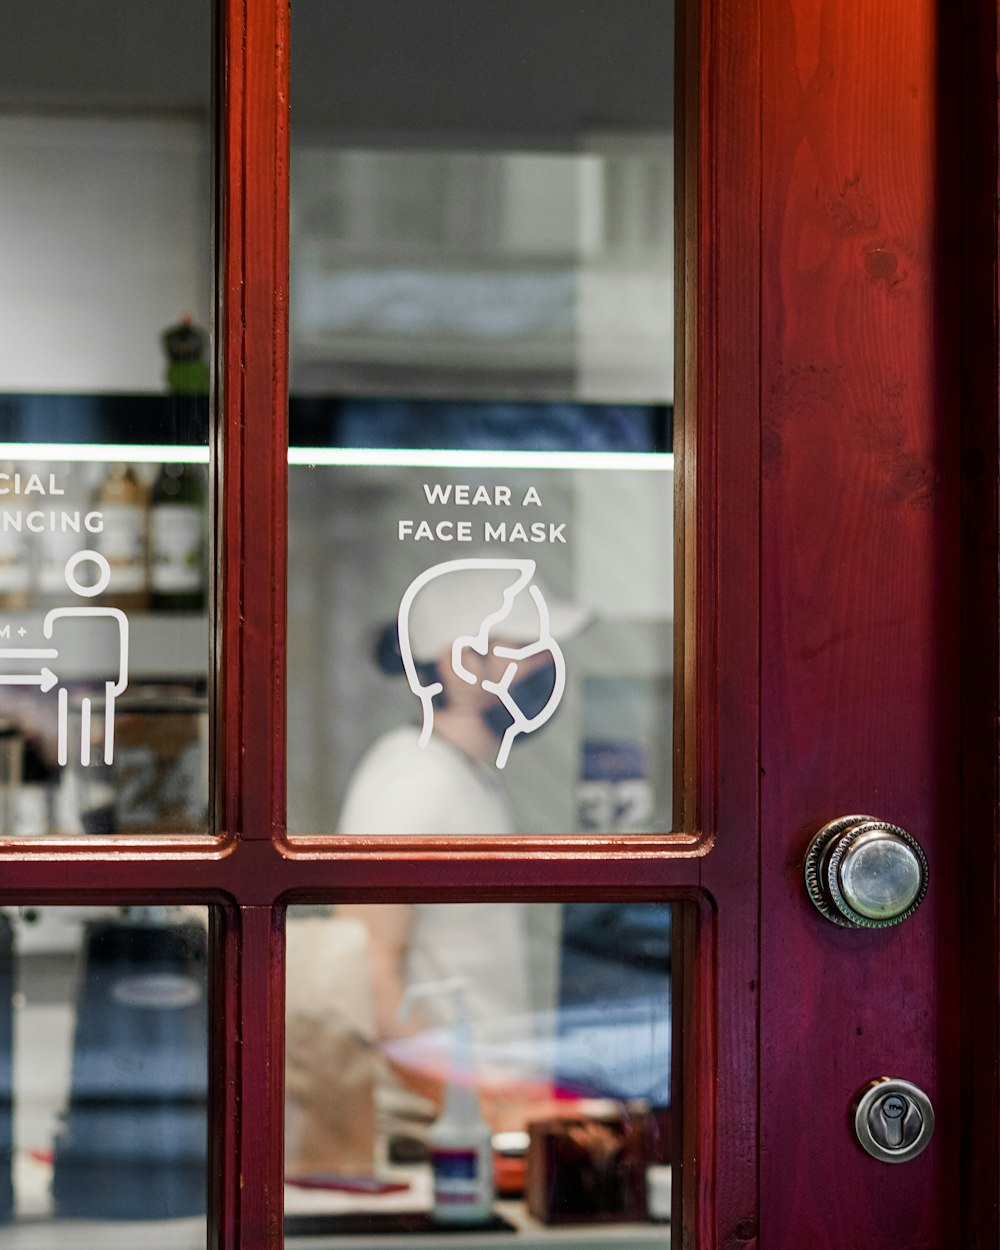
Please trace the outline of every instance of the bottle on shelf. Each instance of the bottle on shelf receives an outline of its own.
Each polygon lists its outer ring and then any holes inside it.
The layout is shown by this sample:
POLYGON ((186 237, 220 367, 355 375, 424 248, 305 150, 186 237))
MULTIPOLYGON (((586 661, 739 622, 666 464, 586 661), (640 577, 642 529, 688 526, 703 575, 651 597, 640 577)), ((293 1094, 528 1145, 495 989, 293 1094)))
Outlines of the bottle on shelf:
POLYGON ((13 834, 22 837, 44 836, 52 833, 55 826, 54 820, 57 776, 55 767, 48 762, 38 740, 29 734, 24 737, 21 782, 14 805, 13 834))
POLYGON ((468 1006, 468 978, 454 977, 445 980, 415 984, 407 987, 400 1010, 400 1019, 406 1019, 415 1004, 429 1000, 451 1000, 451 1054, 442 1110, 428 1131, 429 1156, 433 1178, 433 1218, 436 1223, 448 1225, 486 1224, 492 1219, 495 1193, 490 1129, 481 1113, 477 1086, 475 1058, 468 1006))
POLYGON ((14 835, 18 796, 23 776, 24 735, 20 725, 12 720, 2 719, 0 723, 0 836, 8 837, 14 835))
POLYGON ((210 387, 210 373, 208 364, 204 358, 207 347, 207 333, 193 322, 191 317, 187 316, 163 332, 162 341, 168 360, 165 377, 168 389, 174 395, 207 395, 210 387))
POLYGON ((198 612, 204 610, 206 602, 207 565, 206 558, 206 487, 202 467, 190 464, 168 463, 162 465, 152 487, 149 510, 149 566, 150 606, 153 611, 198 612))
POLYGON ((96 492, 94 506, 103 516, 103 527, 93 546, 107 559, 111 572, 110 586, 102 597, 102 602, 126 611, 140 611, 149 606, 149 591, 147 557, 147 520, 148 492, 137 476, 133 466, 125 463, 111 464, 96 492))
MULTIPOLYGON (((149 564, 150 604, 153 611, 200 612, 206 607, 207 565, 207 492, 204 469, 196 465, 170 463, 162 465, 151 490, 149 505, 149 564)), ((169 393, 177 397, 207 396, 210 385, 210 370, 205 358, 208 342, 207 332, 186 316, 163 332, 161 340, 167 359, 165 379, 169 393)))
MULTIPOLYGON (((61 496, 61 513, 72 520, 73 524, 51 524, 32 537, 37 555, 36 590, 41 607, 63 606, 75 598, 69 590, 65 574, 68 559, 80 550, 93 548, 100 536, 95 527, 87 525, 87 518, 94 519, 96 510, 87 506, 94 493, 94 484, 91 475, 94 465, 53 465, 61 496)), ((80 581, 86 581, 92 569, 85 569, 80 572, 80 581)))
POLYGON ((23 522, 18 515, 22 506, 22 499, 16 488, 20 479, 12 462, 0 463, 0 480, 6 487, 6 493, 0 496, 0 610, 15 612, 29 608, 31 584, 30 548, 27 534, 22 530, 23 522))

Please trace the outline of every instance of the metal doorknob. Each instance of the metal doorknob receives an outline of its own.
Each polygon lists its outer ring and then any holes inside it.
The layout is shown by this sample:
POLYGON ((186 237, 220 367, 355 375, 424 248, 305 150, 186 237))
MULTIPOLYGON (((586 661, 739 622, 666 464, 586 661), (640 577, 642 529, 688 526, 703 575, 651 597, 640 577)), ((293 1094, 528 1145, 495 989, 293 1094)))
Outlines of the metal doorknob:
POLYGON ((928 865, 922 849, 913 837, 900 827, 861 814, 839 818, 824 826, 811 842, 805 857, 805 882, 810 899, 820 912, 833 923, 849 928, 882 928, 897 924, 910 916, 923 900, 928 885, 928 865))

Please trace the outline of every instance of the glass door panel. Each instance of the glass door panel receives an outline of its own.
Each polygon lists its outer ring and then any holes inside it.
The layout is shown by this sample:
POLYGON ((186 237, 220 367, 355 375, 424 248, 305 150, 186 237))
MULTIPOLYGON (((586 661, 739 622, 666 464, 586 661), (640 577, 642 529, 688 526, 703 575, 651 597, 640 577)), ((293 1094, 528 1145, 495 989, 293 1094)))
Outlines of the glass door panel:
POLYGON ((287 916, 285 1232, 310 1244, 394 1244, 408 1235, 448 1232, 461 1245, 493 1244, 489 1233, 517 1233, 516 1245, 662 1246, 670 1208, 671 1130, 671 906, 664 904, 608 902, 554 903, 480 903, 291 907, 287 916))
POLYGON ((288 754, 288 824, 292 834, 418 835, 666 831, 670 828, 673 622, 673 210, 672 7, 642 3, 622 11, 608 4, 478 5, 475 24, 461 5, 304 1, 292 13, 288 754))
POLYGON ((193 1250, 206 1244, 208 1118, 207 908, 201 907, 74 907, 6 908, 0 915, 0 1219, 3 1245, 13 1250, 106 1248, 140 1244, 155 1250, 193 1250))
POLYGON ((123 6, 42 2, 10 9, 0 62, 0 473, 0 837, 136 834, 144 837, 207 832, 208 516, 209 324, 211 295, 211 5, 205 0, 123 6))

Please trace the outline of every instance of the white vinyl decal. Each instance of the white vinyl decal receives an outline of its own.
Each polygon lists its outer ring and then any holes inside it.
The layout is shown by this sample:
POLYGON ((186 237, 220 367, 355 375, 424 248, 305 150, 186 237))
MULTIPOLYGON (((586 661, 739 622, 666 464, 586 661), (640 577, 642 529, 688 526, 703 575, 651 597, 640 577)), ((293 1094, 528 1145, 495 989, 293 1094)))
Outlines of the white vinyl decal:
MULTIPOLYGON (((85 620, 108 619, 117 634, 118 674, 116 679, 105 683, 103 762, 110 765, 114 759, 115 702, 128 685, 129 624, 125 613, 115 607, 57 607, 46 613, 42 626, 44 638, 52 640, 58 621, 75 618, 85 620)), ((70 704, 68 688, 50 667, 42 665, 38 673, 0 675, 0 685, 38 685, 43 694, 58 686, 57 758, 60 765, 65 766, 69 758, 69 730, 70 704)), ((93 550, 80 550, 66 561, 65 577, 69 590, 83 598, 92 598, 102 593, 110 583, 111 571, 105 556, 93 550), (82 583, 76 575, 77 567, 87 563, 95 565, 99 573, 93 583, 82 583)), ((44 648, 9 647, 0 649, 0 660, 49 660, 58 668, 59 651, 58 647, 44 648)), ((91 761, 91 698, 81 699, 80 763, 86 767, 91 761)))
POLYGON ((565 689, 565 663, 562 651, 550 631, 549 609, 540 590, 532 582, 536 568, 535 560, 506 558, 469 558, 443 562, 426 569, 411 582, 402 597, 397 618, 399 647, 408 684, 421 703, 423 718, 419 744, 426 748, 433 730, 435 697, 445 689, 439 680, 424 681, 413 653, 416 634, 429 639, 418 658, 447 662, 460 681, 475 685, 498 699, 512 719, 503 733, 495 763, 497 768, 504 769, 512 746, 519 735, 532 733, 548 721, 558 708, 565 689), (515 682, 520 664, 541 653, 548 653, 554 669, 554 685, 542 709, 528 716, 518 704, 515 682), (495 680, 477 676, 463 660, 466 650, 507 662, 495 680), (434 638, 439 637, 443 644, 439 650, 434 638), (416 619, 424 608, 424 620, 416 619))

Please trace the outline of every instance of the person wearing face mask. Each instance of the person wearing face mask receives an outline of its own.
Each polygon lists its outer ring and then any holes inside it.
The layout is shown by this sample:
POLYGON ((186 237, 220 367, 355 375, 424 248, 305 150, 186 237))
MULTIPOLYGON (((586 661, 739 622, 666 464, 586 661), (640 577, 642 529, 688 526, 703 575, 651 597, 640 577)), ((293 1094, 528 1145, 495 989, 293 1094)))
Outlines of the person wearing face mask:
MULTIPOLYGON (((387 732, 369 748, 351 779, 337 831, 350 836, 507 836, 516 830, 502 779, 507 756, 556 715, 566 676, 560 641, 576 635, 589 621, 584 609, 555 599, 538 586, 534 561, 480 559, 440 564, 410 585, 396 621, 385 628, 378 650, 382 670, 403 672, 423 711, 422 726, 403 726, 387 732)), ((398 1057, 405 1052, 405 1039, 425 1028, 452 1024, 426 1007, 422 1015, 403 1019, 399 1010, 407 987, 459 977, 467 980, 470 1021, 474 1040, 485 1047, 514 1021, 529 1022, 540 1004, 533 1002, 529 943, 524 903, 494 902, 469 904, 387 904, 338 907, 337 916, 361 923, 367 932, 375 1030, 379 1044, 398 1057)), ((482 1110, 494 1130, 524 1127, 525 1101, 538 1091, 538 1070, 523 1082, 480 1061, 482 1110)), ((396 1061, 397 1087, 381 1094, 390 1135, 398 1127, 407 1089, 437 1102, 436 1082, 396 1061)))

